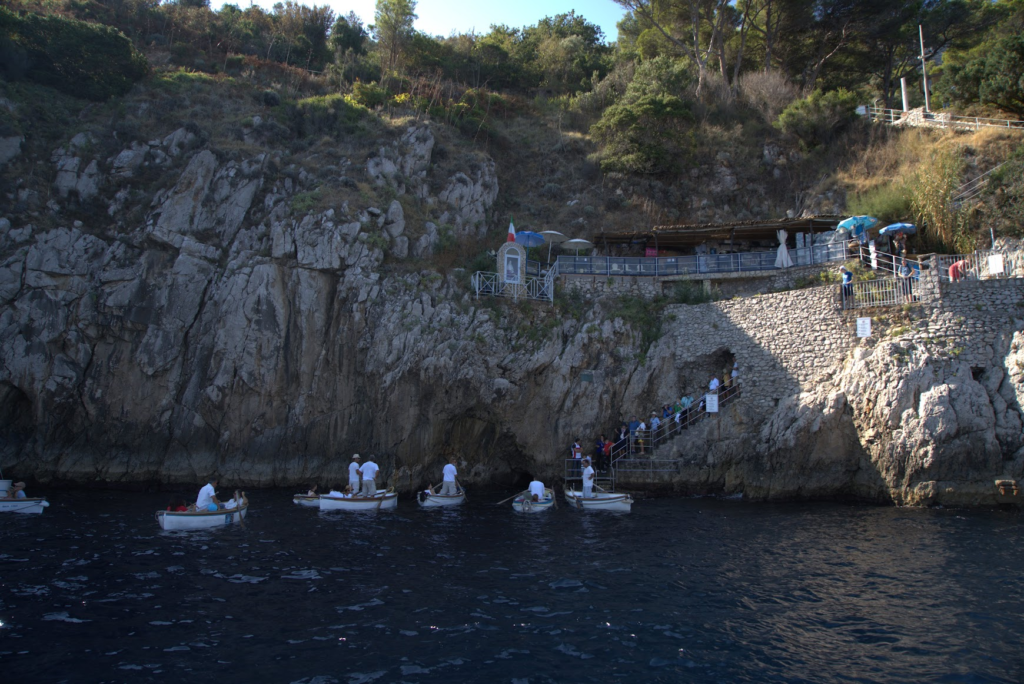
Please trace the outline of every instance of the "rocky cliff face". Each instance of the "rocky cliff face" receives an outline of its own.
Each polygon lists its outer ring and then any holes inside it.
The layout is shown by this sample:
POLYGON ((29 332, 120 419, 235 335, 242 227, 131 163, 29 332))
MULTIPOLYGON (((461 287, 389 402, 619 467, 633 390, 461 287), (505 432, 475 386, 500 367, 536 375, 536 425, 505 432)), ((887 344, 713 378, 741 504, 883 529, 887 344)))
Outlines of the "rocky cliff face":
MULTIPOLYGON (((529 471, 556 476, 571 437, 591 438, 630 414, 650 409, 685 392, 697 395, 725 357, 743 363, 744 396, 716 421, 706 421, 662 452, 682 462, 671 486, 683 491, 742 493, 758 498, 857 496, 905 503, 984 502, 994 476, 1021 476, 1022 324, 1005 317, 988 321, 976 337, 990 356, 982 365, 933 352, 912 339, 859 348, 826 288, 661 311, 663 335, 650 346, 644 331, 625 323, 613 297, 587 299, 562 293, 559 307, 474 301, 464 271, 416 270, 437 247, 444 224, 458 237, 484 234, 499 189, 493 160, 478 154, 440 181, 431 171, 435 140, 429 126, 414 126, 370 156, 363 167, 344 160, 324 170, 335 187, 372 183, 396 198, 382 207, 345 199, 326 209, 303 209, 313 178, 303 167, 276 174, 283 162, 272 151, 229 156, 204 146, 201 137, 183 128, 149 141, 133 141, 107 160, 88 159, 89 136, 76 136, 51 155, 55 197, 103 204, 109 222, 70 221, 51 230, 0 218, 0 465, 21 477, 82 482, 196 482, 212 471, 245 486, 343 480, 351 452, 376 453, 391 484, 409 490, 435 478, 448 454, 459 456, 464 481, 507 483, 529 471), (157 168, 175 180, 140 203, 136 178, 157 168)), ((955 347, 956 322, 935 322, 955 347)))

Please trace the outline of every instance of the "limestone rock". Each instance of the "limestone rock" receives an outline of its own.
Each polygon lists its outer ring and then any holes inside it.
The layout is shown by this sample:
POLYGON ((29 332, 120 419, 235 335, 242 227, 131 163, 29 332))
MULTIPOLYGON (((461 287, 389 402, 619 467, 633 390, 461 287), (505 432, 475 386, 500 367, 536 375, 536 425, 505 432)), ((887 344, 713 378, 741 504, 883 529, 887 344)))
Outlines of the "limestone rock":
POLYGON ((487 212, 496 200, 498 192, 498 184, 493 160, 487 159, 473 165, 469 175, 460 171, 453 176, 438 198, 453 210, 457 232, 461 235, 475 234, 482 237, 486 230, 487 212))
POLYGON ((0 168, 2 168, 19 155, 21 151, 21 146, 24 141, 24 136, 9 136, 7 137, 0 137, 0 168))

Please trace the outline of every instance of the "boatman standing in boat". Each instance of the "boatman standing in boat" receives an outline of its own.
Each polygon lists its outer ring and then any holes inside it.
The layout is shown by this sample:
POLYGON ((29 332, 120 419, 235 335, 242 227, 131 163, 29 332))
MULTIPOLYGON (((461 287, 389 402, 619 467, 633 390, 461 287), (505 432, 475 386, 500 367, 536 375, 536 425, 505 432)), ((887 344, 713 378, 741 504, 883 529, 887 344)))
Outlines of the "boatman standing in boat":
POLYGON ((582 474, 583 480, 583 498, 593 498, 593 489, 595 472, 589 457, 585 457, 582 462, 583 468, 582 474))
POLYGON ((379 468, 372 460, 372 455, 362 466, 360 470, 362 477, 362 489, 360 493, 361 497, 374 497, 376 493, 376 486, 375 479, 379 468))
POLYGON ((361 478, 360 463, 361 458, 359 454, 353 454, 352 461, 349 466, 349 484, 354 492, 358 494, 361 486, 360 483, 361 478))
POLYGON ((207 484, 201 488, 196 503, 196 507, 197 511, 215 511, 220 507, 220 503, 216 496, 216 488, 218 481, 216 476, 210 478, 207 484))
POLYGON ((440 492, 440 496, 455 496, 457 493, 457 486, 456 479, 457 477, 456 458, 454 455, 449 457, 448 464, 443 467, 443 481, 442 488, 440 492))

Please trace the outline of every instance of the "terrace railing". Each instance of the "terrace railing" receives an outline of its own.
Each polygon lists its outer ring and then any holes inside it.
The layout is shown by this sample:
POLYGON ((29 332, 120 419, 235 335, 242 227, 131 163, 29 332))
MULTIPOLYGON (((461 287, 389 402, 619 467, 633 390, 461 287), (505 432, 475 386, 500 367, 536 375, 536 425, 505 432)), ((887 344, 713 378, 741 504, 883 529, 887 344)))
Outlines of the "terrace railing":
MULTIPOLYGON (((559 275, 632 276, 658 277, 766 271, 776 269, 777 250, 772 251, 709 255, 694 255, 674 257, 594 257, 558 256, 556 266, 559 275)), ((845 241, 788 250, 795 266, 842 261, 848 258, 845 241)))
POLYGON ((511 298, 517 301, 521 299, 530 299, 542 301, 553 302, 554 294, 554 279, 556 274, 553 268, 542 277, 525 277, 523 283, 510 283, 501 279, 498 273, 482 272, 475 272, 472 277, 472 283, 476 297, 485 296, 495 296, 511 298))
POLYGON ((874 106, 866 106, 866 114, 869 120, 898 125, 952 128, 960 130, 978 130, 982 128, 993 128, 1016 129, 1024 128, 1024 121, 999 119, 980 117, 962 116, 944 112, 924 112, 920 110, 905 111, 874 106))

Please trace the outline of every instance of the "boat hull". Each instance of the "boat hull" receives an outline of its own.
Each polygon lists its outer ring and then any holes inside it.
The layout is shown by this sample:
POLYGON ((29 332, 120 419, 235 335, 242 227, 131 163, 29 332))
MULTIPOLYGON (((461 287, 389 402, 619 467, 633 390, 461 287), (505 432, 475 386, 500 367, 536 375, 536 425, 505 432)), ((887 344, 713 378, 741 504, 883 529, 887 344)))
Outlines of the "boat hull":
POLYGON ((320 511, 332 511, 336 510, 351 511, 391 510, 397 508, 398 496, 395 492, 379 492, 374 498, 365 497, 339 498, 320 495, 319 500, 320 511))
POLYGON ((50 504, 43 498, 26 498, 24 499, 13 499, 0 501, 0 512, 22 513, 31 514, 33 513, 37 514, 42 513, 45 508, 50 504))
POLYGON ((162 529, 167 530, 196 530, 216 528, 240 523, 246 517, 248 504, 246 500, 240 507, 233 509, 222 509, 215 512, 181 512, 157 511, 156 518, 162 529))
POLYGON ((565 498, 570 507, 581 510, 630 512, 633 501, 632 495, 613 492, 594 492, 593 497, 583 498, 582 493, 568 488, 565 492, 565 498))
POLYGON ((526 494, 517 496, 512 503, 512 507, 516 512, 529 513, 534 513, 546 511, 554 507, 555 503, 555 499, 554 492, 550 489, 545 489, 546 497, 534 503, 526 494))
POLYGON ((318 495, 312 496, 297 494, 293 496, 293 502, 298 505, 306 507, 319 508, 320 506, 318 495))
POLYGON ((453 496, 449 496, 434 494, 428 494, 425 492, 420 492, 417 499, 420 506, 425 507, 439 507, 456 506, 462 504, 465 500, 465 492, 460 492, 453 496))

